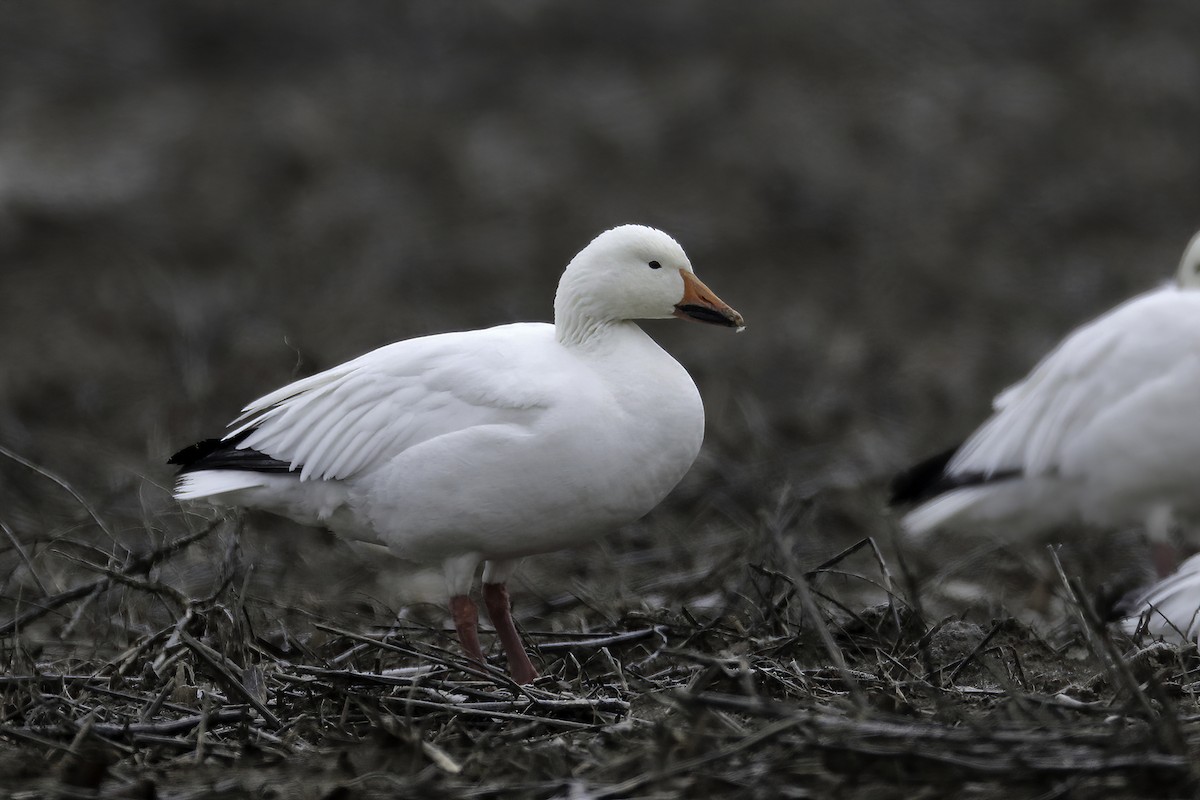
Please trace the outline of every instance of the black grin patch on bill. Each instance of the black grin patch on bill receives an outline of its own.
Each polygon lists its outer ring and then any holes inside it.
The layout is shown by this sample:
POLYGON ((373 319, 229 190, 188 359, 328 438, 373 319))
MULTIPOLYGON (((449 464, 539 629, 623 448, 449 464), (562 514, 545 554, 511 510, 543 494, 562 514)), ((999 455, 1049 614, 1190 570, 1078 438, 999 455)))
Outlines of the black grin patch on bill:
POLYGON ((737 323, 729 317, 709 307, 695 304, 677 305, 675 310, 682 315, 701 322, 720 325, 727 327, 738 327, 737 323))

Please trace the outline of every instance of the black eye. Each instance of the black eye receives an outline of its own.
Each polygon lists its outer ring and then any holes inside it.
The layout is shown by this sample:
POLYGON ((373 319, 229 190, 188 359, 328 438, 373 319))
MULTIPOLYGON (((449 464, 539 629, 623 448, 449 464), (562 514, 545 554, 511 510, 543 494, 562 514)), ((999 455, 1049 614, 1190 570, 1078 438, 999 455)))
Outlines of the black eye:
POLYGON ((661 264, 657 260, 653 260, 648 263, 648 266, 652 269, 661 269, 661 264))

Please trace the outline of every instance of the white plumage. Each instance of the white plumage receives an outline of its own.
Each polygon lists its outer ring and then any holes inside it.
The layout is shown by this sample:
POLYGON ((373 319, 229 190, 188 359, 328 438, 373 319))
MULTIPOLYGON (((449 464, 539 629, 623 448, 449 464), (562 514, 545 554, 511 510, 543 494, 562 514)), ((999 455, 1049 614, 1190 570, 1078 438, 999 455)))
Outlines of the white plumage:
POLYGON ((1197 642, 1200 637, 1200 553, 1184 561, 1176 572, 1154 584, 1134 597, 1131 603, 1125 604, 1131 616, 1122 621, 1122 626, 1130 635, 1141 629, 1156 637, 1178 642, 1189 641, 1197 642))
POLYGON ((322 524, 345 538, 384 545, 401 558, 444 565, 460 636, 469 655, 480 659, 469 595, 477 564, 485 562, 485 599, 518 681, 536 676, 512 627, 504 583, 515 562, 525 556, 583 544, 648 512, 678 483, 699 453, 705 417, 697 389, 686 371, 631 320, 680 316, 740 328, 742 318, 696 279, 684 251, 666 233, 640 226, 622 226, 599 235, 566 267, 555 298, 555 324, 520 323, 400 341, 284 387, 249 404, 223 440, 201 442, 171 460, 183 466, 175 496, 267 510, 307 524, 322 524))
POLYGON ((1172 283, 1129 300, 1070 334, 1025 379, 996 396, 993 415, 956 450, 918 465, 896 479, 893 502, 919 502, 901 521, 908 534, 921 535, 942 527, 986 526, 1013 536, 1038 532, 1075 521, 1104 526, 1145 525, 1154 540, 1164 540, 1175 518, 1200 516, 1200 426, 1195 423, 1200 391, 1200 233, 1190 243, 1172 283))

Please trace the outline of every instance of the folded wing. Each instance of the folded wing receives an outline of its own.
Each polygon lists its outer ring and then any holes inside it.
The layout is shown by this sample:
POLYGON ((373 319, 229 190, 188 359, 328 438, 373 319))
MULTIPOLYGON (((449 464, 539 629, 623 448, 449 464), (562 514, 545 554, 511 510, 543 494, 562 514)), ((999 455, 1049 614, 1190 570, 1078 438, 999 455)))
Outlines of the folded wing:
POLYGON ((399 342, 281 388, 249 404, 221 442, 225 449, 219 464, 195 463, 191 469, 237 469, 238 456, 228 450, 252 453, 245 460, 268 465, 271 471, 299 472, 300 481, 344 479, 372 469, 410 447, 440 436, 480 425, 509 424, 530 425, 554 400, 548 383, 530 380, 530 371, 516 365, 538 356, 540 342, 553 340, 548 326, 524 324, 471 332, 444 334, 399 342))
POLYGON ((1176 371, 1180 362, 1200 340, 1200 293, 1182 293, 1173 289, 1164 289, 1135 298, 1073 333, 1035 368, 1026 379, 1001 393, 995 400, 995 414, 971 436, 949 461, 945 473, 981 476, 1046 475, 1059 470, 1064 452, 1081 436, 1086 436, 1094 422, 1146 383, 1176 371))

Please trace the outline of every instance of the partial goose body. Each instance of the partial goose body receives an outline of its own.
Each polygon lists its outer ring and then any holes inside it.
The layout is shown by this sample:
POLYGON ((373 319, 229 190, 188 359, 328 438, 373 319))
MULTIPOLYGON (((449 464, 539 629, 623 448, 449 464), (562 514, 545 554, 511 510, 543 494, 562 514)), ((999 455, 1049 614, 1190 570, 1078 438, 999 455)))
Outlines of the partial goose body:
POLYGON ((665 233, 640 226, 622 226, 600 235, 571 262, 561 280, 555 303, 555 324, 521 323, 397 342, 277 390, 248 405, 223 439, 200 442, 171 459, 182 467, 176 497, 266 510, 303 523, 324 525, 346 539, 383 545, 403 559, 444 566, 454 617, 467 654, 482 661, 470 592, 477 564, 485 561, 484 596, 517 680, 528 681, 537 675, 510 620, 505 582, 517 559, 581 544, 647 513, 681 480, 700 450, 705 417, 699 394, 687 371, 640 329, 632 319, 679 316, 740 328, 742 318, 697 280, 682 249, 665 233))
POLYGON ((1194 237, 1185 253, 1174 282, 1129 300, 1069 335, 1025 379, 996 396, 993 415, 959 447, 922 462, 898 476, 893 483, 893 504, 917 503, 901 520, 909 535, 920 536, 942 527, 990 529, 1007 536, 1023 536, 1078 522, 1107 527, 1145 526, 1153 541, 1164 541, 1176 520, 1200 515, 1200 425, 1195 424, 1200 375, 1200 237, 1194 237))
POLYGON ((1175 642, 1200 641, 1200 553, 1187 559, 1179 567, 1177 571, 1137 594, 1128 602, 1123 604, 1123 611, 1129 615, 1122 622, 1122 627, 1131 635, 1139 631, 1144 631, 1156 637, 1175 642))
POLYGON ((226 441, 229 449, 269 454, 281 471, 204 469, 202 460, 179 478, 179 499, 218 498, 224 503, 263 509, 312 525, 323 525, 348 539, 384 545, 402 559, 431 564, 471 551, 482 560, 512 559, 580 544, 648 512, 679 482, 699 452, 705 418, 699 394, 689 374, 632 322, 605 332, 611 346, 600 352, 558 345, 552 324, 520 323, 483 330, 439 335, 398 342, 252 402, 226 441))

